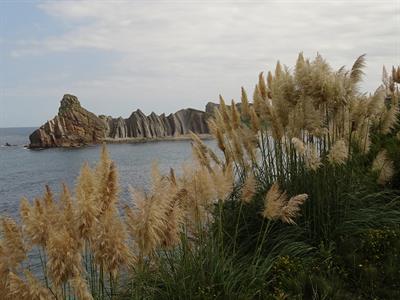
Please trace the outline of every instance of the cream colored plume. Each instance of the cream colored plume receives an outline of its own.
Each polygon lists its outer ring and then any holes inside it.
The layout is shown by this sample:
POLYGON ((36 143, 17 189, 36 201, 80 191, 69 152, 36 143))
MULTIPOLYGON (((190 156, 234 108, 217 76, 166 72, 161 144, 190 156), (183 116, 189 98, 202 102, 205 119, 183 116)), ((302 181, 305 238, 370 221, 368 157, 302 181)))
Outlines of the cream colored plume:
POLYGON ((339 140, 334 143, 328 155, 328 160, 331 164, 336 165, 334 164, 340 165, 344 164, 346 161, 348 157, 348 148, 346 145, 344 140, 339 140))
POLYGON ((295 220, 300 214, 300 206, 307 200, 308 196, 307 194, 300 194, 290 198, 289 201, 286 192, 282 192, 279 187, 278 183, 274 183, 269 190, 266 195, 264 202, 264 209, 262 213, 263 217, 264 217, 270 220, 275 220, 280 219, 282 222, 290 224, 295 224, 295 220))
POLYGON ((275 220, 280 218, 282 213, 282 210, 284 206, 287 201, 287 195, 286 193, 281 191, 279 187, 278 183, 274 183, 269 190, 266 195, 264 201, 264 209, 262 213, 263 217, 271 220, 275 220))
POLYGON ((289 199, 289 200, 286 205, 282 208, 282 213, 281 218, 282 222, 290 224, 295 224, 295 219, 299 216, 300 212, 300 206, 308 199, 308 195, 306 194, 299 194, 289 199))
POLYGON ((250 173, 247 177, 243 185, 241 192, 241 198, 239 199, 245 203, 250 203, 250 202, 256 191, 256 181, 254 176, 253 173, 250 173))
POLYGON ((297 153, 302 156, 305 155, 306 151, 306 148, 303 142, 299 139, 295 137, 293 137, 291 141, 295 148, 297 153))
POLYGON ((306 150, 305 160, 305 164, 307 169, 315 171, 322 165, 320 156, 319 155, 315 145, 309 145, 306 150))
POLYGON ((381 150, 378 154, 372 164, 372 170, 378 173, 378 177, 377 182, 382 185, 383 185, 389 182, 393 176, 395 172, 394 167, 394 163, 390 159, 386 150, 381 150))

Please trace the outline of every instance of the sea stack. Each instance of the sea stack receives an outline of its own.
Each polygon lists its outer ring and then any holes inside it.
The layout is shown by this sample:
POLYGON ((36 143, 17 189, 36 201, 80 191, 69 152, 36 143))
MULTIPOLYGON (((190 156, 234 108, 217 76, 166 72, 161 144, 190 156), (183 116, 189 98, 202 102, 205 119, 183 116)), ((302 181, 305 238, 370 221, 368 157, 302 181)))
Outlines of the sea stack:
POLYGON ((82 107, 77 97, 69 94, 63 96, 57 116, 52 119, 33 132, 30 136, 30 143, 29 148, 75 147, 99 143, 105 140, 132 139, 154 139, 168 137, 175 137, 188 134, 191 131, 198 134, 208 134, 209 130, 207 124, 207 113, 203 111, 192 109, 183 109, 167 116, 164 114, 158 115, 153 112, 148 117, 138 109, 131 114, 129 118, 125 119, 121 117, 117 118, 103 115, 98 116, 82 107))

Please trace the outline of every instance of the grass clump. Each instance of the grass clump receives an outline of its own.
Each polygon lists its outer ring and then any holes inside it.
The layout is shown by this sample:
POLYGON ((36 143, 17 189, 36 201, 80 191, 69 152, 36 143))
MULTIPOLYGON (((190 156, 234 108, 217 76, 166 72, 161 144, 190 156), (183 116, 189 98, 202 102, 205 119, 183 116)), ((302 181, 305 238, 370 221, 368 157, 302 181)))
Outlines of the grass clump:
POLYGON ((300 54, 293 71, 278 62, 274 72, 261 73, 250 102, 243 88, 241 102, 227 105, 222 97, 209 126, 217 142, 221 156, 193 135, 193 163, 183 166, 180 177, 173 171, 162 175, 154 164, 150 190, 132 190, 132 203, 123 207, 119 204, 118 173, 104 146, 99 164, 92 169, 87 163, 82 168, 73 194, 65 185, 58 199, 47 186, 43 196, 31 202, 25 199, 20 202, 21 224, 5 217, 2 221, 2 238, 0 244, 0 299, 394 299, 399 297, 399 228, 400 224, 399 161, 400 140, 398 119, 400 71, 394 68, 391 75, 384 75, 384 84, 371 95, 359 93, 358 85, 362 78, 365 56, 358 57, 350 70, 343 68, 334 71, 319 54, 312 62, 300 54))

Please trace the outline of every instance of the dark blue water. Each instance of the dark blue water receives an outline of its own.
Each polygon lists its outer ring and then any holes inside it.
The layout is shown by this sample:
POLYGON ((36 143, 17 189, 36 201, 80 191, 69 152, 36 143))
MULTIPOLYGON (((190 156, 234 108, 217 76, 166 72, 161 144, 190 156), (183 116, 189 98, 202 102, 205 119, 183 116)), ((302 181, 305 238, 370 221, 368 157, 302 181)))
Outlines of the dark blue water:
MULTIPOLYGON (((24 196, 30 200, 41 195, 47 183, 57 193, 60 189, 60 185, 63 181, 72 189, 81 166, 85 160, 93 166, 99 157, 100 146, 96 146, 74 149, 62 149, 30 150, 23 147, 29 143, 28 136, 35 128, 0 128, 0 215, 16 216, 18 212, 19 200, 24 196), (15 146, 7 147, 3 146, 7 142, 15 146)), ((119 171, 121 190, 121 201, 129 201, 128 185, 138 188, 148 186, 152 162, 157 161, 161 170, 167 172, 170 167, 179 170, 183 162, 191 158, 191 150, 190 141, 165 141, 137 144, 112 144, 108 145, 111 158, 116 162, 119 171)), ((213 144, 213 141, 207 141, 208 144, 213 144)))

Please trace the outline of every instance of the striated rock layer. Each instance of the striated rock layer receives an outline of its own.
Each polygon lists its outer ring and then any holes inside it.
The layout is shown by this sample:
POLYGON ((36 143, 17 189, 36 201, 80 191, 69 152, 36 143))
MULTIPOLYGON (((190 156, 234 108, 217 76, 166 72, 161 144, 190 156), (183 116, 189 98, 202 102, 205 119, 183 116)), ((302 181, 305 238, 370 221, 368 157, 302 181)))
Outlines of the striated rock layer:
POLYGON ((208 134, 209 130, 207 124, 207 113, 205 112, 193 109, 183 109, 167 116, 164 114, 158 115, 153 112, 148 116, 139 110, 132 113, 129 118, 125 119, 121 117, 117 118, 102 115, 98 116, 88 111, 81 106, 77 97, 66 94, 62 99, 58 114, 55 118, 47 122, 30 135, 30 148, 73 147, 98 143, 106 139, 124 139, 135 138, 150 139, 186 135, 191 131, 198 134, 208 134))

